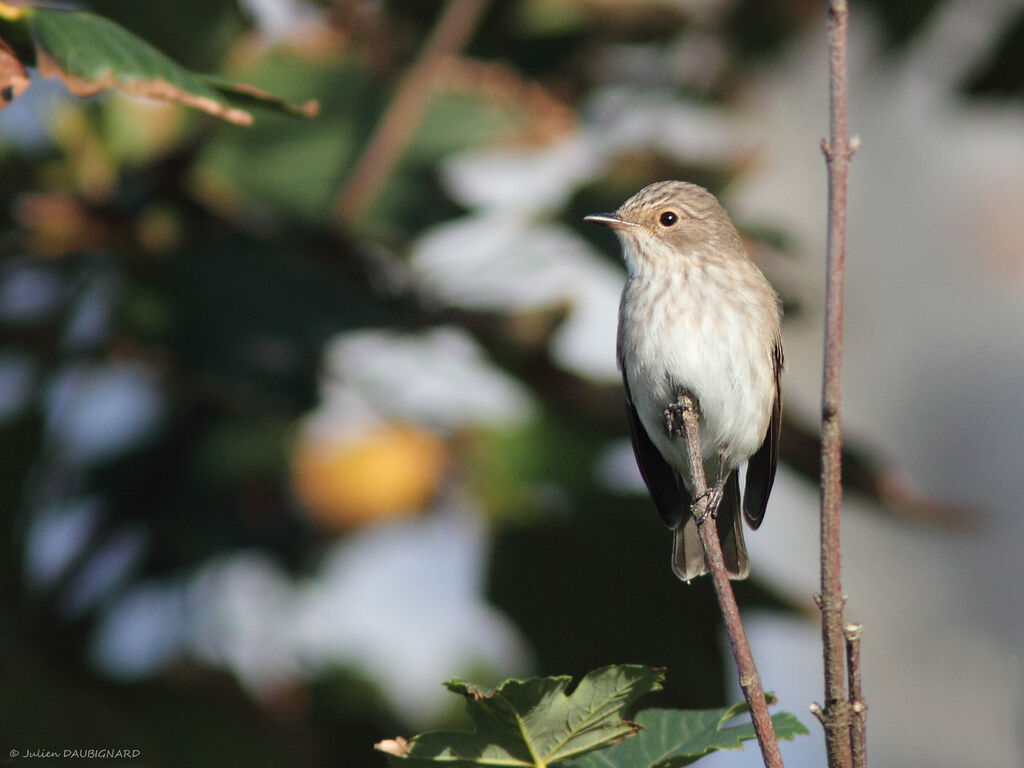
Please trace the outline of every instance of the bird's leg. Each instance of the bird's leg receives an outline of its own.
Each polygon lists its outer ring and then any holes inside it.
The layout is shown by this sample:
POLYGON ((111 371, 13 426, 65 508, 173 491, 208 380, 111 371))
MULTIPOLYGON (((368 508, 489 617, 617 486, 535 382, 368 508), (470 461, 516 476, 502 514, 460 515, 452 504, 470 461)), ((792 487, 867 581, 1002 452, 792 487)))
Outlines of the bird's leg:
POLYGON ((717 512, 724 496, 724 486, 725 478, 724 463, 720 459, 716 480, 714 485, 708 487, 700 494, 695 498, 691 504, 691 512, 701 499, 706 499, 705 505, 703 510, 700 514, 695 516, 697 525, 701 525, 709 516, 713 519, 717 517, 717 512))
MULTIPOLYGON (((668 405, 664 412, 667 433, 671 437, 686 437, 685 416, 689 410, 699 411, 699 407, 694 396, 684 391, 679 394, 676 400, 668 405)), ((714 518, 724 495, 724 463, 720 461, 715 484, 706 488, 692 500, 691 509, 693 514, 700 501, 706 499, 703 511, 695 515, 696 521, 698 525, 702 524, 709 516, 714 518)))

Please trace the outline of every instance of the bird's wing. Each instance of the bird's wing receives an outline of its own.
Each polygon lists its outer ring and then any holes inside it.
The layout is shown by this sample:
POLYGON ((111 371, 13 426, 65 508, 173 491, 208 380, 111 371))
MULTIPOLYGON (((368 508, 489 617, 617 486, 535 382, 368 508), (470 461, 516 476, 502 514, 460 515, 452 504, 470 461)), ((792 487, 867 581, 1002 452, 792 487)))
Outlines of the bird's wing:
POLYGON ((784 360, 781 342, 777 340, 773 349, 775 394, 771 417, 766 435, 761 446, 748 462, 743 503, 743 515, 754 530, 759 527, 763 519, 769 495, 773 485, 778 461, 778 449, 781 418, 781 372, 784 365, 784 360))
POLYGON ((626 398, 626 408, 632 445, 638 466, 659 514, 670 528, 677 528, 684 519, 690 515, 691 497, 683 485, 678 474, 665 460, 648 435, 633 404, 623 365, 623 381, 626 398))

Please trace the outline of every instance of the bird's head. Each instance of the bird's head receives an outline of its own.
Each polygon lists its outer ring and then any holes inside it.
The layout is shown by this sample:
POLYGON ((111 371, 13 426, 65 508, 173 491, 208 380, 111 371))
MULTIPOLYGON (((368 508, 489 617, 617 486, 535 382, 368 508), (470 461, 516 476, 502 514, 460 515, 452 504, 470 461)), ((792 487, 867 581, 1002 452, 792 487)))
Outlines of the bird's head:
POLYGON ((701 186, 681 181, 664 181, 649 185, 627 200, 614 213, 594 214, 585 217, 586 221, 602 224, 615 230, 623 245, 623 255, 630 275, 683 268, 694 259, 715 258, 718 254, 743 252, 742 243, 727 214, 715 196, 701 186))

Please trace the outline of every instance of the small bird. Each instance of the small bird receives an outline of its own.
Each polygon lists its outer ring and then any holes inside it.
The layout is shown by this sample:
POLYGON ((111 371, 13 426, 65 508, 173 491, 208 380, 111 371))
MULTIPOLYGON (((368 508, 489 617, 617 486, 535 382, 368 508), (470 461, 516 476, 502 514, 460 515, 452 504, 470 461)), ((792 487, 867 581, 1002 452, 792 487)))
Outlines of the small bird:
POLYGON ((699 185, 678 181, 665 181, 649 185, 625 202, 615 213, 588 215, 585 220, 612 227, 619 237, 628 274, 620 302, 617 342, 618 363, 623 379, 630 432, 636 460, 661 518, 675 531, 672 564, 675 574, 686 582, 708 571, 692 506, 695 501, 686 440, 677 424, 680 398, 686 393, 696 400, 699 411, 700 439, 706 477, 716 479, 708 506, 718 503, 715 516, 730 579, 744 579, 750 570, 743 536, 742 516, 754 529, 761 525, 777 467, 781 409, 780 376, 784 363, 780 332, 781 308, 777 294, 745 251, 740 236, 716 197, 699 185), (746 461, 747 468, 741 515, 739 468, 746 461))

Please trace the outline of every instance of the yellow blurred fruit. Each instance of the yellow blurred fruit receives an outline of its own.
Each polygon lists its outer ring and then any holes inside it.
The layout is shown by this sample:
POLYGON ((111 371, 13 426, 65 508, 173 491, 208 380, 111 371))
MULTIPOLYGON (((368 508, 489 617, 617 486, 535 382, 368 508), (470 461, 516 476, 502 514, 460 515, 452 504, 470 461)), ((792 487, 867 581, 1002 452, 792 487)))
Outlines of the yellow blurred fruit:
POLYGON ((293 455, 293 481, 296 492, 312 516, 322 525, 331 530, 341 530, 365 523, 410 516, 425 507, 436 492, 446 461, 446 446, 437 436, 424 430, 406 426, 384 425, 357 436, 327 437, 304 434, 300 438, 293 455))

